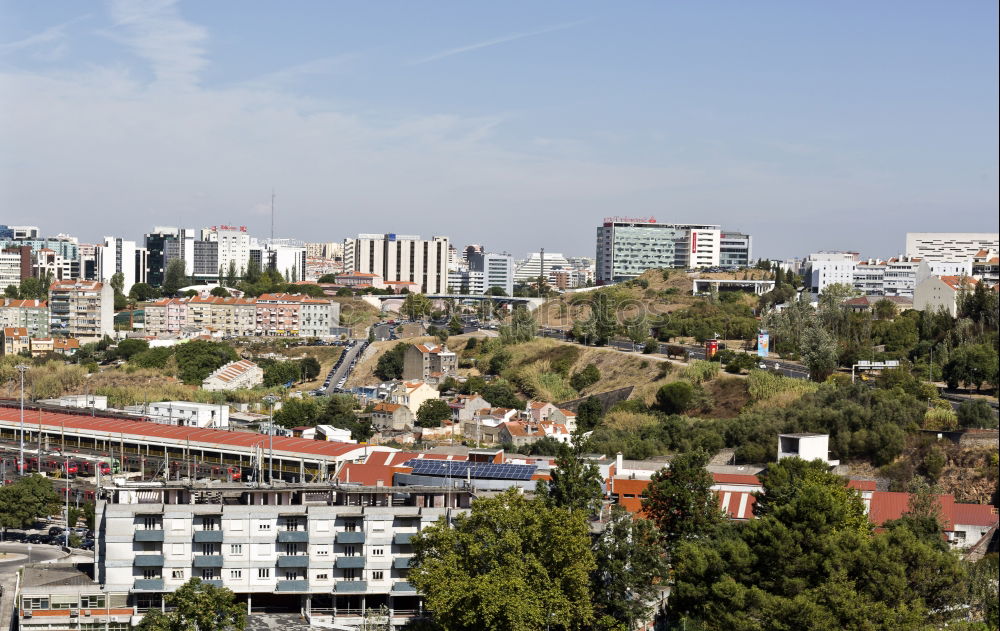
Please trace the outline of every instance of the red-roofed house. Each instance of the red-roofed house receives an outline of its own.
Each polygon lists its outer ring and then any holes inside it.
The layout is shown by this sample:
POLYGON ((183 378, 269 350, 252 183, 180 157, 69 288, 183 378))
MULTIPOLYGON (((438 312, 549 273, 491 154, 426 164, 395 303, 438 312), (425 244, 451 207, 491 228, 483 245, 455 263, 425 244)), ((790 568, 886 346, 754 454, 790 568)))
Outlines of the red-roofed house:
POLYGON ((263 370, 254 363, 248 360, 239 360, 224 365, 212 373, 203 381, 202 388, 209 391, 236 390, 242 388, 252 388, 263 383, 263 370))
POLYGON ((373 427, 379 430, 389 430, 398 431, 409 430, 413 428, 415 423, 415 415, 409 408, 401 404, 385 402, 379 402, 373 409, 371 418, 373 427))
POLYGON ((7 355, 16 355, 24 351, 30 352, 30 338, 27 328, 23 327, 5 327, 3 330, 3 335, 0 339, 1 344, 0 347, 0 354, 7 355))

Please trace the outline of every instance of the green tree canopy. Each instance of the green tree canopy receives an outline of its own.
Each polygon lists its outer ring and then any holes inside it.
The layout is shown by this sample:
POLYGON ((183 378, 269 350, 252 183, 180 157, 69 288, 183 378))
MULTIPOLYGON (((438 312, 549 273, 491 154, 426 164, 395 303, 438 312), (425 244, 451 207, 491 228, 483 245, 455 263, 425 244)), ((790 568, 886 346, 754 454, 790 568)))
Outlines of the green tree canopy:
POLYGON ((170 260, 167 265, 164 275, 164 281, 162 287, 163 293, 168 296, 173 296, 183 287, 188 284, 188 279, 186 275, 184 261, 176 258, 170 260))
POLYGON ((374 372, 376 376, 385 381, 402 378, 403 368, 403 358, 409 344, 402 342, 397 344, 379 357, 374 372))
POLYGON ((31 528, 36 520, 59 512, 61 505, 57 494, 50 480, 37 474, 33 474, 20 478, 15 484, 0 487, 0 528, 31 528))
POLYGON ((191 385, 199 385, 212 372, 228 362, 238 360, 239 357, 233 347, 225 343, 202 340, 192 340, 181 344, 177 345, 174 352, 178 366, 179 378, 185 383, 191 385))
POLYGON ((536 495, 549 505, 565 508, 574 512, 582 512, 588 516, 594 514, 600 509, 603 492, 603 483, 598 466, 584 461, 582 443, 576 440, 572 446, 560 444, 554 467, 551 472, 551 478, 548 482, 540 480, 536 486, 536 495))
POLYGON ((656 393, 656 400, 658 408, 668 414, 679 414, 691 408, 695 400, 696 394, 696 389, 690 382, 684 381, 675 381, 661 386, 656 393))
POLYGON ((116 351, 117 356, 123 359, 128 360, 137 354, 145 351, 149 349, 149 343, 145 339, 133 338, 129 338, 119 342, 116 351))
POLYGON ((160 292, 155 288, 144 282, 135 283, 130 290, 129 295, 136 300, 142 302, 148 301, 156 298, 160 296, 160 292))
POLYGON ((437 398, 425 400, 418 408, 416 424, 421 427, 433 428, 440 427, 442 421, 451 418, 451 409, 443 399, 437 398))
POLYGON ((421 531, 412 541, 415 554, 410 564, 409 580, 425 597, 426 607, 445 631, 529 631, 581 629, 593 619, 589 577, 595 567, 585 515, 528 499, 514 489, 492 498, 474 500, 470 514, 456 517, 452 528, 442 517, 436 524, 421 531))
POLYGON ((246 605, 236 601, 234 593, 227 588, 215 586, 198 578, 193 578, 175 591, 165 596, 165 604, 170 610, 166 612, 151 607, 145 614, 136 631, 244 631, 247 621, 246 605))
POLYGON ((670 462, 668 467, 655 472, 643 494, 642 507, 645 514, 657 525, 668 552, 672 552, 681 542, 697 538, 711 536, 722 523, 723 516, 714 493, 711 489, 714 482, 706 467, 709 457, 705 451, 698 450, 676 455, 670 462))

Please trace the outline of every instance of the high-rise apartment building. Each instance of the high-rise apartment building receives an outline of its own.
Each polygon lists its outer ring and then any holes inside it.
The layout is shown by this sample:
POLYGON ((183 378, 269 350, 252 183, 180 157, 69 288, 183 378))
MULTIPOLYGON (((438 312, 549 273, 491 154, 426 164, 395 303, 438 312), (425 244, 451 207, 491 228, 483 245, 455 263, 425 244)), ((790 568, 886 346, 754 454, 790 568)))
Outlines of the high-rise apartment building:
POLYGON ((106 236, 98 254, 98 280, 104 283, 110 283, 114 275, 120 273, 123 277, 123 293, 127 295, 136 281, 136 246, 135 242, 116 237, 106 236))
POLYGON ((217 243, 217 259, 216 276, 220 267, 224 276, 232 269, 238 274, 242 274, 247 268, 250 258, 251 238, 245 226, 218 225, 202 230, 201 240, 217 243))
POLYGON ((114 295, 111 285, 95 281, 77 280, 63 280, 52 283, 49 295, 50 317, 50 328, 53 334, 77 338, 83 342, 96 341, 107 335, 112 335, 114 331, 113 322, 114 295))
POLYGON ((387 282, 413 282, 421 293, 434 294, 446 293, 448 286, 449 241, 447 237, 435 236, 426 241, 415 235, 389 234, 359 234, 357 238, 344 241, 345 270, 377 274, 387 282))
POLYGON ((513 295, 514 275, 514 264, 513 257, 508 254, 485 253, 481 249, 477 251, 467 251, 469 273, 481 273, 482 292, 478 293, 484 293, 492 288, 500 288, 509 296, 513 295))

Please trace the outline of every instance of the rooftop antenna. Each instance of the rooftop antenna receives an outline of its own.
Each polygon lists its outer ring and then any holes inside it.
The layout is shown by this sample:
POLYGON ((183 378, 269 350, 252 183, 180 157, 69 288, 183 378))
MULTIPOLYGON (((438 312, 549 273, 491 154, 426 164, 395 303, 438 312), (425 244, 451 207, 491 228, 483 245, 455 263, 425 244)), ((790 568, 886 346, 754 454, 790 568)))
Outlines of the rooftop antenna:
POLYGON ((272 189, 271 202, 271 217, 270 236, 270 240, 273 245, 274 235, 274 208, 275 194, 274 189, 272 189))

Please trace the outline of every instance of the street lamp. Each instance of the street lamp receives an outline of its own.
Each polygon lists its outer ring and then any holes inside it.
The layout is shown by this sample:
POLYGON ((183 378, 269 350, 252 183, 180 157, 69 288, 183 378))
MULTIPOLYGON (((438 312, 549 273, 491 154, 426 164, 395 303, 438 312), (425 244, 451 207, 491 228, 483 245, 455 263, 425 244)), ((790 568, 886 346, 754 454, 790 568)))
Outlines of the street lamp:
POLYGON ((274 433, 273 416, 274 403, 280 399, 271 393, 263 398, 264 401, 269 404, 269 422, 268 426, 269 440, 269 471, 268 482, 273 484, 273 437, 274 433))
POLYGON ((24 373, 28 370, 28 366, 23 364, 18 364, 15 369, 19 372, 20 382, 20 435, 19 458, 19 474, 23 476, 25 474, 24 455, 24 373))

